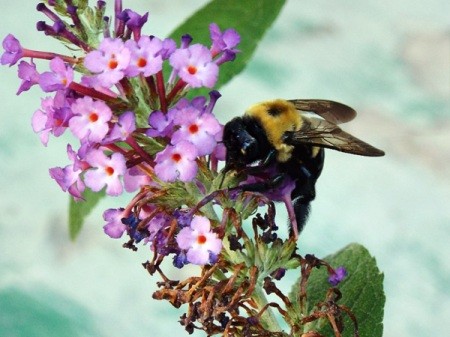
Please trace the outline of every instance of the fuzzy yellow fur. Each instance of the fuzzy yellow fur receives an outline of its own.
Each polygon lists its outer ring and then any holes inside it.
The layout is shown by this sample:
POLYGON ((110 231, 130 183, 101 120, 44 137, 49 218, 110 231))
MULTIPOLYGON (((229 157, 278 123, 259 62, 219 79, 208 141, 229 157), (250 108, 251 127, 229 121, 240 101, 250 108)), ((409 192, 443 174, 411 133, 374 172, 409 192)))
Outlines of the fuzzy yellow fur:
POLYGON ((286 131, 298 131, 302 125, 302 120, 301 116, 292 103, 285 100, 277 99, 278 100, 269 101, 256 104, 252 106, 246 111, 246 115, 250 116, 258 120, 265 131, 269 141, 277 151, 277 160, 284 163, 290 159, 294 148, 293 146, 285 144, 281 139, 286 131), (274 116, 267 112, 271 109, 277 110, 280 113, 274 116))

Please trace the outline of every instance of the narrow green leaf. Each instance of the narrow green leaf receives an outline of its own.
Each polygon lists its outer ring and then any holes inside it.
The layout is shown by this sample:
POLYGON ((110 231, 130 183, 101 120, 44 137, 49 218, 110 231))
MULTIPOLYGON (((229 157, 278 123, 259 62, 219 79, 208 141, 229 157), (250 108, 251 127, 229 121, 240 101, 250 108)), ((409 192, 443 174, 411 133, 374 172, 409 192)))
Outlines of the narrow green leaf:
MULTIPOLYGON (((215 0, 203 7, 189 18, 169 36, 178 42, 183 34, 190 34, 194 39, 194 43, 201 43, 210 46, 209 23, 217 23, 222 30, 233 28, 241 35, 241 42, 237 48, 241 51, 234 61, 226 63, 221 66, 219 79, 215 88, 219 88, 244 69, 253 55, 258 43, 277 17, 286 0, 215 0)), ((194 90, 195 95, 205 95, 209 90, 206 89, 194 90)))
MULTIPOLYGON (((385 296, 383 289, 383 280, 384 276, 377 267, 375 258, 371 256, 366 248, 358 244, 351 244, 334 254, 329 256, 324 259, 334 267, 343 266, 348 270, 348 276, 336 287, 342 292, 342 298, 338 303, 346 306, 353 312, 357 319, 359 326, 359 332, 361 337, 382 337, 383 327, 382 321, 384 312, 385 296)), ((324 301, 326 292, 330 288, 330 284, 327 282, 328 276, 324 267, 312 272, 308 285, 308 308, 310 312, 314 309, 314 305, 319 302, 324 301)), ((334 335, 328 323, 323 320, 320 323, 312 325, 316 330, 325 336, 334 336, 334 335)), ((345 329, 343 335, 345 337, 353 336, 353 325, 350 319, 344 314, 344 325, 345 329)))
POLYGON ((86 218, 94 208, 97 204, 105 195, 104 191, 98 192, 94 192, 89 189, 86 189, 83 195, 85 199, 84 201, 75 202, 72 197, 70 197, 69 210, 69 233, 71 240, 75 240, 80 232, 86 218))

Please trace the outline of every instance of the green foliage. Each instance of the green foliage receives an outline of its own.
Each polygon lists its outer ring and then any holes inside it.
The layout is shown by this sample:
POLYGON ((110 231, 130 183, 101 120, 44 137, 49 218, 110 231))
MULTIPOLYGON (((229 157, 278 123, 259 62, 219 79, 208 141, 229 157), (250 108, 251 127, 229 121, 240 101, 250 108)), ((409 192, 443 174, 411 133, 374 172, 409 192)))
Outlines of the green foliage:
MULTIPOLYGON (((377 267, 375 258, 371 256, 366 248, 358 244, 351 244, 334 254, 329 256, 324 259, 334 267, 343 266, 348 270, 348 276, 336 287, 342 292, 342 299, 337 303, 347 306, 355 315, 358 321, 360 337, 382 337, 383 327, 382 322, 383 318, 385 299, 385 295, 383 289, 383 280, 384 276, 377 267)), ((327 281, 327 274, 324 267, 319 270, 313 271, 310 278, 307 291, 308 295, 308 312, 314 310, 314 304, 324 300, 326 292, 330 287, 327 281)), ((312 323, 311 328, 318 331, 325 336, 334 336, 329 324, 324 320, 320 320, 312 323)), ((353 324, 349 318, 345 317, 344 323, 345 329, 343 335, 345 337, 353 336, 353 324)))
POLYGON ((75 202, 72 197, 70 197, 69 210, 69 234, 71 239, 75 240, 80 232, 84 223, 84 221, 97 204, 105 195, 104 191, 98 192, 94 192, 89 189, 86 189, 83 195, 85 199, 84 201, 75 202))

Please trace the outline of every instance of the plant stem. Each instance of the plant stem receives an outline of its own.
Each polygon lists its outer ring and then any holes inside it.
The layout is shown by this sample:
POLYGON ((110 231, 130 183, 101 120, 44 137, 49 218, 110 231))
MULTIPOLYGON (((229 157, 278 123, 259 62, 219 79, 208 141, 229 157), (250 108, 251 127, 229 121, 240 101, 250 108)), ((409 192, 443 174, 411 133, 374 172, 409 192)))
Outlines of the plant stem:
MULTIPOLYGON (((272 332, 281 332, 281 328, 271 308, 269 306, 262 315, 260 319, 261 323, 264 327, 272 332)), ((263 308, 268 302, 264 292, 259 283, 255 288, 252 298, 257 302, 259 308, 263 308)))

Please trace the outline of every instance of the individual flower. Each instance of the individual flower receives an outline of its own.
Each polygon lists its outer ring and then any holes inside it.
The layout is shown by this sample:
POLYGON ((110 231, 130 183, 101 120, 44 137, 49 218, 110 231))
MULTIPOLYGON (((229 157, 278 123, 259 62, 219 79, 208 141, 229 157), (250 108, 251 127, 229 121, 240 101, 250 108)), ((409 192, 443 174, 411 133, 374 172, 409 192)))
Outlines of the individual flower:
POLYGON ((39 83, 39 80, 40 76, 36 69, 36 65, 31 60, 31 63, 27 63, 26 61, 21 61, 18 66, 18 77, 23 80, 16 94, 19 95, 21 92, 29 90, 32 86, 39 83))
POLYGON ((121 141, 125 141, 127 137, 131 135, 136 129, 135 115, 133 111, 127 111, 120 115, 117 123, 115 123, 110 132, 104 140, 104 142, 113 142, 121 140, 121 141))
POLYGON ((125 23, 128 28, 128 29, 132 31, 135 39, 138 39, 140 35, 143 25, 147 22, 148 18, 148 12, 147 12, 143 15, 141 15, 129 9, 126 9, 122 11, 122 12, 118 14, 117 18, 121 20, 125 23))
POLYGON ((124 45, 130 50, 131 54, 130 62, 125 71, 125 75, 132 77, 142 74, 146 77, 153 75, 162 70, 162 64, 163 60, 160 54, 162 47, 162 41, 155 37, 150 38, 149 36, 141 36, 140 41, 131 40, 127 40, 124 45))
POLYGON ((129 64, 131 55, 130 50, 126 48, 122 40, 120 39, 105 38, 100 44, 98 49, 88 53, 83 61, 86 68, 95 74, 95 78, 100 85, 108 88, 117 83, 125 76, 125 71, 129 64))
POLYGON ((106 194, 113 196, 119 196, 123 191, 123 187, 119 177, 124 175, 126 170, 125 157, 119 153, 113 153, 110 158, 104 154, 102 150, 91 150, 86 156, 86 161, 93 167, 84 174, 84 183, 95 192, 100 191, 106 184, 106 194))
POLYGON ((167 60, 176 49, 176 43, 173 39, 167 38, 162 41, 162 48, 160 52, 160 54, 163 60, 167 60))
POLYGON ((141 220, 140 218, 135 216, 134 214, 130 214, 129 216, 122 219, 123 224, 127 227, 127 232, 130 237, 137 243, 138 243, 144 239, 148 236, 146 232, 138 229, 138 226, 141 220))
POLYGON ((136 191, 142 187, 150 184, 151 183, 151 179, 150 178, 147 174, 143 174, 140 170, 140 169, 136 167, 132 167, 126 171, 123 177, 124 186, 126 191, 130 193, 136 191))
POLYGON ((173 122, 173 118, 176 112, 176 109, 169 109, 168 113, 164 113, 158 110, 151 113, 148 119, 149 126, 151 127, 146 132, 147 135, 151 137, 169 137, 172 135, 174 126, 173 122))
POLYGON ((232 29, 227 29, 222 33, 218 25, 212 22, 209 27, 211 40, 212 40, 211 52, 213 57, 222 52, 227 51, 236 53, 239 51, 235 48, 240 42, 240 37, 236 30, 232 29))
POLYGON ((192 181, 196 176, 198 167, 196 161, 195 161, 198 155, 198 150, 193 144, 188 141, 182 141, 173 146, 169 145, 162 151, 157 154, 155 159, 156 163, 154 169, 157 176, 162 180, 168 182, 172 182, 178 179, 179 180, 185 182, 192 181))
POLYGON ((108 122, 109 122, 112 116, 112 110, 102 101, 95 101, 90 97, 84 97, 76 100, 71 106, 72 111, 74 115, 69 122, 69 128, 75 136, 81 140, 86 140, 90 142, 101 142, 108 132, 109 128, 108 122))
POLYGON ((179 248, 186 251, 186 257, 188 262, 198 265, 203 265, 210 263, 216 259, 222 248, 222 242, 218 237, 218 235, 211 230, 210 221, 207 217, 201 216, 194 216, 189 227, 184 227, 179 233, 176 238, 179 248))
POLYGON ((103 218, 107 223, 103 227, 105 233, 112 238, 120 238, 127 229, 127 226, 121 221, 125 216, 125 212, 124 208, 120 208, 116 209, 110 209, 106 210, 103 214, 103 218))
POLYGON ((160 231, 167 226, 170 221, 168 220, 170 219, 166 214, 162 213, 156 213, 158 214, 154 215, 148 223, 147 228, 148 233, 149 231, 149 241, 150 241, 154 240, 158 233, 160 231))
POLYGON ((85 188, 85 185, 82 180, 80 175, 85 167, 85 164, 77 159, 77 153, 71 149, 70 143, 67 147, 67 152, 69 159, 74 163, 63 168, 58 167, 50 168, 49 171, 50 175, 59 185, 63 191, 66 191, 73 196, 76 201, 79 201, 83 199, 82 194, 85 188))
POLYGON ((328 281, 332 286, 335 286, 339 284, 347 275, 347 271, 342 265, 334 270, 334 273, 329 276, 328 281))
POLYGON ((198 156, 204 156, 212 153, 216 145, 216 135, 221 132, 221 126, 215 117, 211 114, 207 113, 203 113, 192 106, 190 106, 185 109, 178 110, 178 111, 174 118, 174 123, 180 127, 173 135, 171 139, 172 144, 176 144, 181 141, 188 140, 197 147, 198 152, 198 156))
POLYGON ((35 132, 39 134, 42 143, 43 143, 46 147, 51 133, 56 137, 62 135, 67 128, 70 120, 73 115, 71 110, 67 105, 63 92, 57 92, 54 98, 49 97, 42 99, 40 109, 36 110, 32 117, 32 127, 35 132))
POLYGON ((218 76, 218 65, 213 62, 211 53, 208 48, 200 44, 195 44, 183 49, 178 49, 170 56, 169 61, 171 65, 177 73, 180 78, 189 85, 194 88, 205 86, 205 87, 212 88, 216 83, 218 76))
POLYGON ((1 56, 1 64, 4 65, 9 64, 9 66, 16 64, 18 60, 22 57, 24 53, 19 41, 12 34, 8 34, 4 39, 2 43, 3 49, 5 50, 3 54, 1 56))
POLYGON ((39 82, 40 86, 44 92, 50 92, 67 88, 73 80, 73 69, 69 66, 67 66, 61 58, 57 57, 50 61, 50 72, 45 72, 40 75, 39 82))

